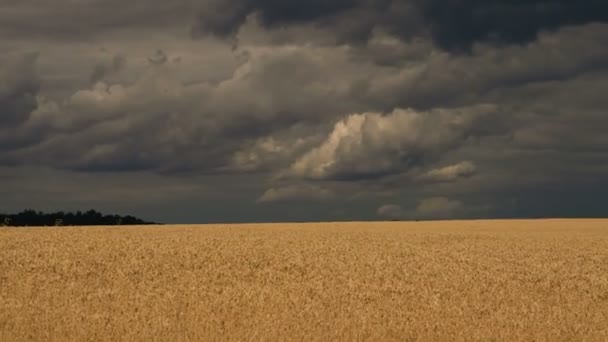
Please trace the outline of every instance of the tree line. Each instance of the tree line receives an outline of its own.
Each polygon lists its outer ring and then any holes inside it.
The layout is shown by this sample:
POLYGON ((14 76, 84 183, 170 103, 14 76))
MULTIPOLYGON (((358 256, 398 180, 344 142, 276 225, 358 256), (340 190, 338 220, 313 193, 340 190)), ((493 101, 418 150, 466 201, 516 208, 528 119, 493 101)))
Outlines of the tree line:
POLYGON ((77 211, 76 213, 66 212, 44 213, 40 211, 30 210, 25 210, 16 214, 0 214, 0 226, 14 226, 18 227, 29 226, 71 226, 124 225, 144 225, 157 224, 153 222, 148 222, 138 218, 129 215, 125 216, 115 215, 105 215, 94 210, 90 210, 85 212, 77 211))

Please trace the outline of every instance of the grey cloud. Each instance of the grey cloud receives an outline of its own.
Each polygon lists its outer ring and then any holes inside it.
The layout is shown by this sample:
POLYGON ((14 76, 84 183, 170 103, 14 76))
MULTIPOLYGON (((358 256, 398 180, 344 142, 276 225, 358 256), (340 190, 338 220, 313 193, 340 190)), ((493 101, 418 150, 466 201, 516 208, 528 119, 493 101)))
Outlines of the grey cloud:
POLYGON ((111 63, 103 63, 96 65, 90 77, 90 83, 96 83, 105 79, 106 77, 119 72, 125 68, 127 61, 126 57, 121 55, 117 55, 112 58, 111 63))
MULTIPOLYGON (((352 108, 352 101, 339 101, 340 96, 348 94, 348 88, 334 90, 339 80, 326 83, 318 81, 332 65, 323 65, 320 58, 306 49, 281 48, 253 52, 230 78, 218 83, 184 84, 173 73, 174 65, 148 69, 133 83, 108 83, 100 81, 86 89, 78 90, 61 102, 50 102, 37 114, 54 136, 10 154, 10 159, 22 163, 47 163, 63 168, 91 171, 134 170, 152 170, 164 172, 195 170, 202 172, 234 171, 245 172, 276 164, 266 153, 274 134, 283 130, 282 136, 292 134, 305 134, 300 140, 309 147, 310 131, 320 126, 323 132, 323 121, 352 108), (257 140, 257 151, 240 151, 244 142, 257 140), (264 161, 254 160, 259 153, 264 161), (264 143, 266 135, 271 139, 264 143), (298 91, 299 97, 291 96, 298 91)), ((282 165, 291 154, 282 155, 275 161, 282 165)), ((285 146, 286 152, 295 146, 285 146)))
POLYGON ((115 0, 103 0, 79 1, 59 0, 51 2, 32 0, 4 1, 0 6, 0 32, 7 36, 34 39, 77 40, 87 40, 105 33, 117 30, 144 30, 182 26, 194 20, 192 2, 187 0, 165 1, 151 1, 137 0, 126 2, 115 0))
MULTIPOLYGON (((78 91, 61 104, 50 102, 36 112, 35 119, 46 124, 46 130, 54 133, 46 139, 12 152, 13 158, 24 164, 41 163, 58 167, 83 170, 125 170, 148 169, 158 165, 163 158, 172 154, 174 146, 190 136, 178 137, 174 129, 166 129, 166 125, 172 125, 176 112, 181 112, 190 105, 179 98, 184 90, 180 85, 169 81, 157 79, 155 75, 150 75, 134 85, 128 86, 117 84, 111 86, 101 82, 89 89, 78 91)), ((187 125, 180 124, 177 129, 187 129, 187 125)))
POLYGON ((365 46, 355 46, 351 47, 353 61, 364 64, 367 63, 372 63, 378 66, 383 67, 399 69, 406 67, 411 67, 427 61, 432 58, 436 51, 431 42, 424 39, 420 39, 404 42, 393 36, 384 32, 374 32, 365 46))
MULTIPOLYGON (((331 124, 341 117, 344 124, 354 120, 345 118, 350 113, 376 109, 389 112, 399 103, 421 108, 477 103, 488 95, 494 103, 504 103, 506 99, 492 97, 495 91, 505 94, 504 83, 513 89, 520 89, 521 85, 568 79, 599 66, 606 54, 603 48, 584 49, 606 40, 604 25, 590 25, 543 36, 539 41, 526 47, 486 48, 471 56, 451 56, 447 54, 434 54, 430 60, 388 67, 368 64, 366 60, 349 60, 352 50, 328 47, 250 47, 246 58, 231 78, 218 83, 186 84, 175 78, 172 69, 150 71, 134 83, 103 83, 96 87, 77 91, 70 97, 37 113, 37 131, 48 126, 45 135, 31 129, 29 136, 44 136, 55 130, 56 136, 34 147, 13 154, 12 160, 44 160, 63 167, 85 170, 140 169, 161 170, 186 169, 203 171, 216 170, 243 172, 263 171, 268 172, 294 165, 312 157, 305 153, 323 145, 320 140, 332 130, 331 124), (370 85, 357 94, 352 86, 361 79, 371 79, 370 85), (534 76, 538 69, 556 76, 534 76), (557 56, 552 64, 543 64, 550 56, 557 56), (289 129, 298 125, 309 126, 307 130, 289 129), (468 97, 467 93, 475 93, 480 98, 468 97), (307 141, 300 148, 297 141, 307 141)), ((514 127, 512 121, 543 120, 539 117, 525 117, 520 105, 509 102, 502 114, 481 116, 457 138, 444 148, 412 151, 409 146, 394 148, 382 142, 364 141, 353 150, 336 153, 337 162, 326 173, 311 175, 312 166, 294 173, 311 178, 371 179, 405 171, 434 159, 462 145, 468 138, 515 131, 518 142, 537 133, 525 133, 541 123, 514 127), (357 163, 369 156, 375 163, 357 163)), ((431 113, 416 130, 435 125, 444 128, 443 121, 435 122, 431 113)), ((384 115, 363 115, 371 121, 384 122, 384 115)), ((459 117, 457 110, 444 115, 459 117)), ((400 144, 404 142, 396 138, 393 142, 400 144)), ((516 97, 528 96, 517 92, 516 97)))
MULTIPOLYGON (((607 72, 601 73, 589 73, 567 81, 551 82, 523 87, 508 93, 499 94, 503 97, 503 102, 512 102, 521 113, 518 119, 525 124, 513 131, 512 138, 508 145, 507 153, 503 156, 505 163, 511 166, 508 171, 490 171, 496 174, 505 173, 504 177, 496 181, 497 185, 507 187, 515 185, 523 193, 539 191, 541 183, 547 187, 556 189, 586 187, 591 183, 602 184, 608 159, 608 139, 604 133, 608 124, 606 120, 606 110, 608 102, 602 91, 608 85, 606 81, 607 72)), ((491 149, 495 150, 505 145, 499 144, 491 149)), ((493 157, 490 165, 497 163, 493 157)))
POLYGON ((104 78, 107 72, 106 69, 107 68, 103 65, 101 64, 96 66, 92 73, 90 77, 90 82, 92 83, 96 83, 104 78))
POLYGON ((0 124, 4 127, 14 127, 28 120, 30 113, 37 107, 36 96, 39 90, 40 82, 35 69, 35 65, 38 58, 38 53, 32 53, 5 61, 0 61, 0 124))
POLYGON ((388 106, 387 110, 399 106, 403 106, 426 109, 438 106, 458 106, 478 101, 492 91, 502 91, 528 84, 570 79, 584 73, 605 70, 608 66, 608 24, 595 24, 582 27, 564 29, 558 32, 541 35, 538 41, 524 46, 515 46, 500 48, 485 46, 478 49, 471 55, 453 55, 446 53, 433 53, 423 62, 417 63, 408 67, 397 68, 391 77, 377 77, 365 82, 363 89, 363 95, 367 100, 380 106, 388 106))
POLYGON ((553 82, 522 87, 507 95, 527 114, 520 120, 526 120, 528 124, 514 131, 514 142, 518 148, 533 151, 561 151, 565 153, 588 152, 606 152, 608 141, 604 132, 606 125, 606 111, 608 100, 604 94, 603 89, 608 86, 607 71, 582 75, 569 81, 553 82))
POLYGON ((19 164, 23 162, 25 156, 21 154, 27 148, 43 142, 55 133, 53 129, 52 118, 59 108, 56 103, 50 101, 39 95, 35 100, 35 109, 27 115, 27 119, 15 125, 4 125, 0 127, 0 164, 19 164))
POLYGON ((0 60, 0 165, 11 165, 19 163, 20 156, 10 156, 22 147, 39 142, 45 138, 49 133, 48 127, 38 119, 40 111, 39 94, 41 83, 36 66, 38 58, 38 53, 27 53, 29 54, 15 56, 0 60))
POLYGON ((349 81, 338 76, 354 71, 356 66, 347 63, 341 64, 346 58, 343 52, 328 48, 311 49, 302 47, 281 47, 277 48, 252 48, 247 61, 236 70, 233 77, 210 89, 209 99, 204 106, 217 123, 226 129, 225 133, 234 138, 245 139, 260 138, 296 125, 320 126, 345 113, 361 108, 360 102, 350 97, 349 81))
POLYGON ((148 61, 153 65, 161 65, 165 64, 168 60, 168 57, 162 49, 158 49, 154 55, 148 58, 148 61))

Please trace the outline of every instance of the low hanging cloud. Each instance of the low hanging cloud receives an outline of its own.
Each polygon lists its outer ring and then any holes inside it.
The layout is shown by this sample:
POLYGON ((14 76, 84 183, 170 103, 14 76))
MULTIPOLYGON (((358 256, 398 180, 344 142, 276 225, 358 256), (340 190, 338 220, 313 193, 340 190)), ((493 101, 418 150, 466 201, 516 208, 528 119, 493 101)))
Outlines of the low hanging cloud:
POLYGON ((468 161, 464 161, 456 164, 437 169, 431 170, 421 175, 419 178, 421 181, 430 182, 453 182, 464 178, 468 178, 472 176, 476 173, 476 167, 473 163, 468 161))
POLYGON ((376 113, 353 114, 338 122, 331 133, 321 145, 306 153, 291 165, 290 173, 295 176, 312 179, 354 180, 380 178, 387 175, 401 173, 409 169, 423 165, 427 160, 440 156, 450 150, 460 147, 471 137, 487 134, 476 129, 499 111, 494 105, 480 105, 472 107, 453 109, 439 109, 426 112, 419 112, 412 110, 398 109, 387 115, 376 113))
POLYGON ((258 198, 257 202, 260 203, 284 202, 295 201, 322 201, 334 198, 334 193, 330 190, 317 185, 302 184, 271 188, 267 190, 262 196, 258 198))
POLYGON ((405 215, 405 211, 403 207, 399 205, 393 204, 388 204, 382 206, 378 208, 376 213, 380 217, 390 219, 397 219, 401 218, 405 215))
POLYGON ((459 210, 463 209, 464 206, 462 202, 455 200, 451 200, 445 197, 434 197, 421 200, 419 204, 416 209, 416 213, 421 216, 427 218, 444 218, 453 216, 457 214, 459 210))

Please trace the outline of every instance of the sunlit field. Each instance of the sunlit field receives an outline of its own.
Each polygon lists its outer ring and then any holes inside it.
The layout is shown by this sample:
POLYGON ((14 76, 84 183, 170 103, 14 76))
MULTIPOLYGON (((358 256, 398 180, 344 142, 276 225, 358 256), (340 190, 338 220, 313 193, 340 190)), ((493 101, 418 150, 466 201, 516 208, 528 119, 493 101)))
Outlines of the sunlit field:
POLYGON ((604 341, 608 339, 608 220, 533 220, 529 221, 486 221, 280 224, 136 227, 123 228, 36 228, 0 229, 0 341, 24 340, 140 340, 144 341, 227 340, 299 340, 303 341, 354 340, 382 341, 397 340, 525 340, 604 341))

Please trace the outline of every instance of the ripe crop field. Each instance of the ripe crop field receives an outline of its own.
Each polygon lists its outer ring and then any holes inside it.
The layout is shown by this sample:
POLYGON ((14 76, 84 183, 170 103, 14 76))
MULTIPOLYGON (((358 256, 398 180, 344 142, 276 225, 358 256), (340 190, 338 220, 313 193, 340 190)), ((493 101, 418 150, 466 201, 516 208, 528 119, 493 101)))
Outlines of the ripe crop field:
POLYGON ((0 341, 25 340, 151 340, 174 341, 201 340, 298 340, 309 341, 324 340, 487 340, 608 341, 608 220, 524 220, 520 221, 485 221, 281 224, 134 227, 130 228, 42 228, 0 229, 0 341))

